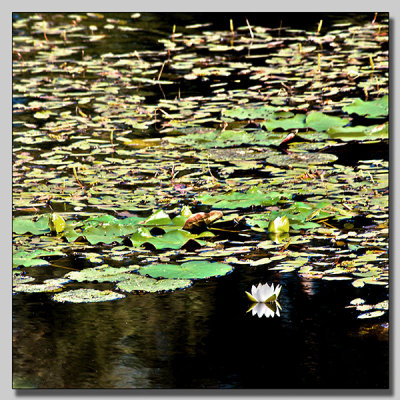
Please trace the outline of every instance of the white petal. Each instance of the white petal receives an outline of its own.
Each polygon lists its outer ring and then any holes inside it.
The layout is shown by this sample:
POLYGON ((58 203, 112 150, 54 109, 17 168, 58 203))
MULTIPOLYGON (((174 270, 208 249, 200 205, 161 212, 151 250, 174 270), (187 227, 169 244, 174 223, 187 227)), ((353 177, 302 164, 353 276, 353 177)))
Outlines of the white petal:
POLYGON ((279 307, 277 307, 276 310, 275 314, 279 317, 280 317, 280 314, 279 307))
POLYGON ((265 302, 271 295, 272 297, 273 292, 272 287, 270 287, 267 283, 264 285, 263 292, 262 301, 265 302))
POLYGON ((264 291, 265 289, 264 290, 264 285, 259 284, 261 285, 258 286, 258 290, 257 294, 259 299, 259 302, 263 302, 264 291))
POLYGON ((276 297, 278 297, 280 293, 282 287, 281 285, 277 285, 277 288, 276 286, 275 291, 276 297))
POLYGON ((264 304, 263 304, 265 308, 264 309, 264 314, 267 318, 272 317, 274 317, 275 314, 273 310, 272 310, 264 304))
POLYGON ((263 307, 261 307, 265 304, 261 303, 259 303, 254 307, 253 311, 253 315, 257 314, 260 319, 263 315, 263 307))

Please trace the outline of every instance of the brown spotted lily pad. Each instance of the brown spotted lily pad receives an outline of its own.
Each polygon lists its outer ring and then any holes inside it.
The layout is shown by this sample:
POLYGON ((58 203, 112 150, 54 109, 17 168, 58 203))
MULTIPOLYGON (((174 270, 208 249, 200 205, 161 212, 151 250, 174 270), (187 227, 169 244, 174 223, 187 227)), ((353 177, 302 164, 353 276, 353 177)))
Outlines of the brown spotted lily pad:
POLYGON ((183 229, 188 231, 205 229, 210 225, 221 218, 222 218, 223 214, 221 211, 212 211, 208 213, 201 212, 194 214, 187 219, 183 227, 183 229))

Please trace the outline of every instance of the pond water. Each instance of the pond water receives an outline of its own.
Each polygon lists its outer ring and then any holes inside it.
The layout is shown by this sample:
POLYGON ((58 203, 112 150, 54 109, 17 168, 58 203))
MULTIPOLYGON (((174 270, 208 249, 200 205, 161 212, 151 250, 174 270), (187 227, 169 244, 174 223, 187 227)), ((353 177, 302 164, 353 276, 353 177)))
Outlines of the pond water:
POLYGON ((355 99, 382 101, 388 90, 387 14, 159 14, 13 14, 13 211, 14 217, 13 388, 262 388, 275 389, 310 388, 389 388, 388 257, 388 163, 387 112, 378 113, 379 102, 365 112, 345 112, 355 99), (203 279, 192 277, 188 288, 166 291, 123 291, 116 281, 72 279, 39 293, 28 293, 25 285, 64 278, 66 274, 105 264, 115 268, 193 261, 206 260, 230 265, 233 270, 203 279), (118 218, 147 218, 162 210, 172 217, 182 215, 184 205, 194 213, 222 209, 224 217, 206 230, 214 236, 200 236, 195 232, 177 245, 166 239, 170 222, 150 225, 146 241, 135 225, 125 236, 106 231, 101 240, 85 220, 106 214, 118 218), (282 284, 279 315, 271 317, 253 315, 246 292, 259 283, 282 284), (78 303, 54 301, 54 292, 78 289, 112 290, 125 296, 113 301, 78 303), (291 225, 290 237, 272 240, 263 219, 286 209, 291 225), (54 212, 68 223, 57 236, 36 219, 54 212), (298 140, 284 144, 288 133, 296 133, 298 140), (300 219, 298 210, 309 205, 307 217, 300 219), (267 196, 279 191, 279 201, 267 196), (29 230, 21 227, 29 219, 29 230))

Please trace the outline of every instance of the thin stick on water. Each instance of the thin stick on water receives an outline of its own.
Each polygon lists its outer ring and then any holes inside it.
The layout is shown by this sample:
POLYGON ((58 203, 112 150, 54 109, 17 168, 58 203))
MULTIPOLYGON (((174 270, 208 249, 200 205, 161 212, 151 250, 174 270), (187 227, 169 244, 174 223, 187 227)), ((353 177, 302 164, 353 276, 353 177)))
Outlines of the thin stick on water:
POLYGON ((246 19, 246 23, 249 29, 250 35, 252 39, 254 39, 254 35, 252 31, 251 27, 247 18, 246 19))
POLYGON ((372 55, 369 55, 369 59, 371 68, 373 71, 375 68, 375 67, 372 55))
POLYGON ((114 147, 113 138, 114 130, 111 130, 110 135, 110 140, 113 152, 114 151, 115 151, 114 147))
POLYGON ((43 22, 43 31, 44 37, 46 41, 47 43, 48 41, 48 39, 46 33, 46 24, 44 20, 43 22))
POLYGON ((323 22, 323 20, 321 19, 318 25, 317 32, 317 34, 319 34, 321 30, 323 22))
POLYGON ((161 67, 157 80, 159 81, 163 71, 164 67, 166 63, 166 61, 164 61, 161 67))
POLYGON ((174 23, 172 33, 172 41, 174 41, 175 37, 176 26, 174 23))
POLYGON ((81 186, 82 188, 86 188, 85 187, 80 181, 78 178, 77 173, 75 167, 73 167, 73 172, 76 180, 80 187, 81 186))

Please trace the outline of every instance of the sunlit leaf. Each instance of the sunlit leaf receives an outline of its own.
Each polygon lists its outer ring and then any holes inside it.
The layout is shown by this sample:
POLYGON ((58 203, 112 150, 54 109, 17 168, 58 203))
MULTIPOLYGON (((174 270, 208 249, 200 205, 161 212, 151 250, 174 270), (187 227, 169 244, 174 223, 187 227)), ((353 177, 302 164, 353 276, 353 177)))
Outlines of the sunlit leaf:
POLYGON ((94 289, 76 289, 58 293, 51 298, 57 302, 85 303, 100 302, 116 300, 121 299, 125 297, 125 295, 108 290, 102 291, 94 289))
POLYGON ((190 261, 180 265, 170 264, 153 264, 142 267, 139 271, 140 274, 150 276, 156 278, 163 277, 161 278, 182 279, 202 279, 217 276, 222 276, 232 271, 234 269, 229 265, 216 262, 198 261, 190 261))
POLYGON ((60 214, 52 213, 50 218, 49 221, 49 226, 51 231, 55 231, 58 234, 64 231, 65 227, 66 227, 66 223, 62 216, 58 215, 60 214))
POLYGON ((74 271, 69 273, 65 275, 65 278, 76 281, 81 282, 87 281, 108 282, 118 282, 127 279, 129 279, 130 275, 129 273, 138 269, 139 269, 139 266, 122 267, 116 268, 106 265, 101 266, 92 268, 87 268, 80 271, 74 271))
POLYGON ((376 318, 381 316, 385 314, 385 311, 377 310, 379 311, 374 311, 359 315, 357 318, 359 319, 376 318))
POLYGON ((185 279, 155 279, 144 276, 132 274, 129 278, 123 281, 117 283, 117 288, 125 292, 143 291, 148 292, 173 291, 172 290, 187 288, 192 285, 192 281, 185 279))
POLYGON ((312 112, 307 115, 306 120, 306 126, 311 128, 319 132, 328 130, 329 128, 338 127, 342 127, 348 124, 349 120, 344 118, 336 117, 327 115, 320 112, 312 112))
POLYGON ((349 113, 349 114, 353 113, 364 116, 365 115, 369 117, 374 118, 384 117, 388 115, 389 102, 389 98, 387 95, 375 100, 365 101, 361 99, 356 99, 349 105, 343 107, 343 111, 349 113))

